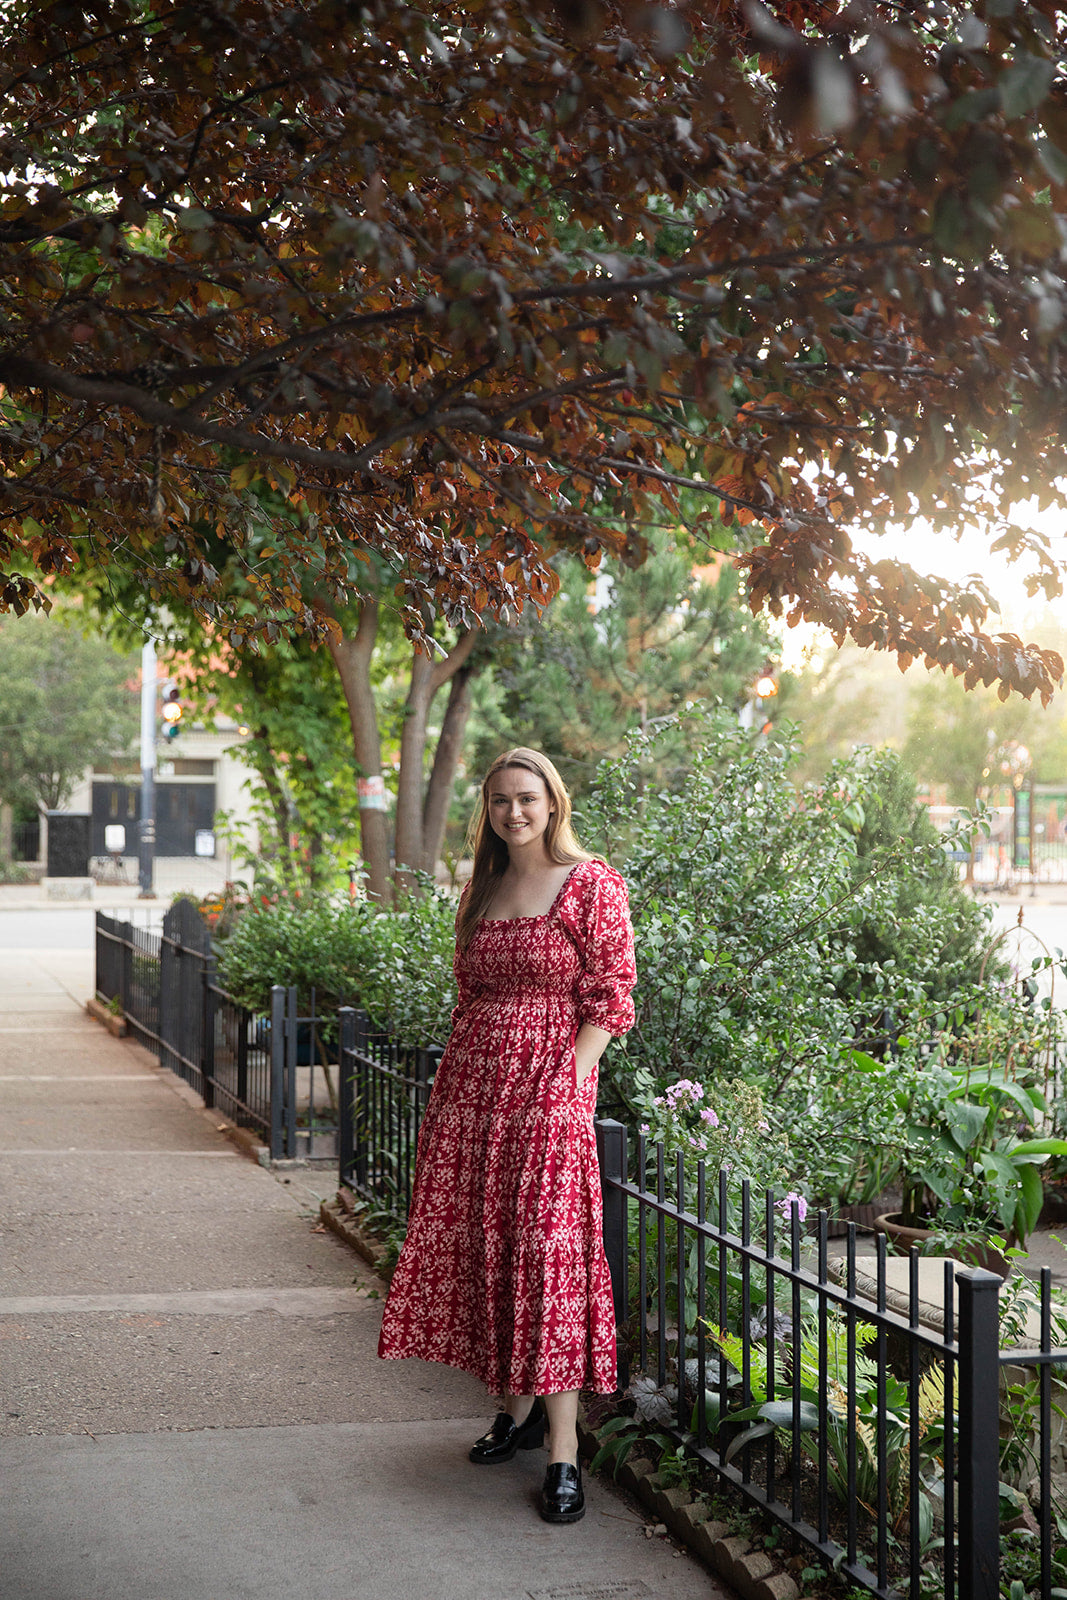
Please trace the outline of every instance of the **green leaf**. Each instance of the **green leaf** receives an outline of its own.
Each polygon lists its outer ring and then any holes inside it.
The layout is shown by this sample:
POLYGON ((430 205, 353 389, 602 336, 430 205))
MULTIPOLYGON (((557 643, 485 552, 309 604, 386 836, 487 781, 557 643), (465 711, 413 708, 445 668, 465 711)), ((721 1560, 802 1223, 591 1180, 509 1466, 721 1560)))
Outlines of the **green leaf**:
POLYGON ((849 1057, 858 1070, 865 1073, 875 1073, 884 1071, 884 1064, 858 1048, 849 1052, 849 1057))
POLYGON ((1021 1141, 1011 1146, 1009 1152, 1010 1156, 1037 1155, 1067 1155, 1067 1140, 1055 1137, 1043 1138, 1021 1141))
POLYGON ((1012 118, 1021 116, 1035 109, 1045 100, 1055 78, 1056 68, 1053 62, 1045 58, 1024 53, 1003 73, 999 84, 1001 104, 1005 117, 1012 118))
POLYGON ((980 1136, 986 1126, 989 1114, 988 1108, 966 1100, 952 1100, 945 1107, 945 1119, 951 1134, 961 1150, 968 1150, 980 1136))
POLYGON ((729 1464, 732 1459, 744 1449, 756 1443, 761 1439, 772 1436, 776 1431, 775 1425, 767 1419, 756 1423, 734 1439, 728 1447, 722 1458, 723 1464, 729 1464))
POLYGON ((1015 1230, 1021 1241, 1027 1239, 1037 1224, 1043 1205, 1044 1193, 1040 1175, 1033 1165, 1025 1165, 1018 1169, 1018 1175, 1021 1195, 1016 1208, 1015 1230))
MULTIPOLYGON (((759 1409, 759 1415, 778 1427, 791 1430, 794 1423, 794 1410, 793 1401, 785 1399, 765 1402, 759 1409)), ((817 1407, 809 1402, 801 1401, 798 1410, 799 1427, 805 1431, 816 1431, 819 1425, 819 1413, 817 1407)))

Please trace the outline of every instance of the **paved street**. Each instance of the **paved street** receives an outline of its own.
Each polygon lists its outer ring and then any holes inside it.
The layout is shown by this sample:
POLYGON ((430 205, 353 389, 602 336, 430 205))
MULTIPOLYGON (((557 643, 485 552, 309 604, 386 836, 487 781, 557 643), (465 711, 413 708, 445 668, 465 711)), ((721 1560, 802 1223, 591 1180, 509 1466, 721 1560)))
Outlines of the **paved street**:
POLYGON ((599 1482, 588 1484, 589 1512, 576 1527, 550 1528, 535 1513, 545 1455, 534 1451, 497 1470, 470 1467, 465 1451, 490 1414, 481 1386, 444 1368, 376 1360, 380 1285, 332 1235, 317 1231, 318 1198, 332 1191, 331 1174, 271 1174, 237 1153, 206 1114, 161 1075, 153 1057, 85 1018, 93 965, 85 911, 0 908, 0 1430, 6 1482, 0 1504, 0 1588, 5 1600, 516 1600, 725 1600, 725 1592, 699 1565, 660 1538, 646 1539, 641 1516, 599 1482))

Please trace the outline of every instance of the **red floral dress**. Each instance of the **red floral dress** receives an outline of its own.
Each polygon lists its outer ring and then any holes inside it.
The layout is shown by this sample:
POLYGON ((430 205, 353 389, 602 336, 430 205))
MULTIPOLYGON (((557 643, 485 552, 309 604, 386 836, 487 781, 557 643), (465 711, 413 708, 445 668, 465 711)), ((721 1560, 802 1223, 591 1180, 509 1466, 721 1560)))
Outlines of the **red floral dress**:
POLYGON ((378 1355, 388 1359, 415 1356, 460 1368, 483 1380, 494 1394, 541 1394, 583 1389, 610 1394, 616 1387, 615 1333, 610 1280, 603 1248, 601 1191, 593 1125, 597 1072, 576 1089, 574 1043, 583 1022, 623 1035, 633 1024, 634 949, 625 884, 618 873, 597 859, 576 864, 546 916, 480 921, 465 952, 456 955, 459 1002, 422 1126, 407 1234, 385 1308, 378 1355))

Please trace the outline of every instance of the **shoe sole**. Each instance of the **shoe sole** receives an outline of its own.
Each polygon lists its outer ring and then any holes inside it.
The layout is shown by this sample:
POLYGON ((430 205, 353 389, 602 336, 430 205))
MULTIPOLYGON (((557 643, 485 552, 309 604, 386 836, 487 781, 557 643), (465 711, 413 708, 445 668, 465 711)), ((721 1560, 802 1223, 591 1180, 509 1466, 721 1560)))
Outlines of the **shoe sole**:
POLYGON ((566 1513, 548 1513, 542 1508, 540 1512, 542 1520, 552 1524, 570 1524, 582 1519, 585 1514, 585 1505, 578 1511, 566 1513))
POLYGON ((472 1464, 488 1466, 504 1464, 511 1461, 520 1450, 531 1450, 540 1448, 544 1445, 545 1431, 543 1428, 536 1437, 532 1435, 516 1445, 508 1453, 491 1456, 477 1455, 472 1450, 469 1454, 468 1459, 472 1464))

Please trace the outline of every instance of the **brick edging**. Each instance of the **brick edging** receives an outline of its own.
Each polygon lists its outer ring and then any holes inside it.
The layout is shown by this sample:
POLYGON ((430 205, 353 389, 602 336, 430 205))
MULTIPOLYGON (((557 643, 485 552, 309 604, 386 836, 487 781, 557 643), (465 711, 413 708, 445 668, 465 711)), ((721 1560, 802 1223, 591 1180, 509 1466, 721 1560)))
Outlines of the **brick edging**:
MULTIPOLYGON (((767 1550, 755 1547, 747 1537, 731 1533, 729 1524, 710 1518, 706 1506, 694 1499, 685 1487, 664 1488, 659 1485, 653 1469, 648 1461, 624 1462, 617 1472, 617 1481, 634 1495, 699 1559, 745 1600, 799 1600, 801 1591, 792 1576, 782 1571, 767 1550)), ((590 1459, 601 1446, 596 1435, 583 1421, 579 1421, 579 1438, 583 1455, 590 1459)))
POLYGON ((95 1020, 101 1023, 115 1037, 125 1037, 128 1031, 125 1017, 112 1012, 104 1002, 92 997, 85 1002, 85 1012, 95 1020))
POLYGON ((385 1264, 386 1248, 360 1224, 354 1212, 354 1200, 348 1191, 340 1189, 335 1200, 325 1200, 320 1203, 320 1220, 333 1232, 360 1255, 385 1282, 391 1281, 393 1266, 385 1264))

